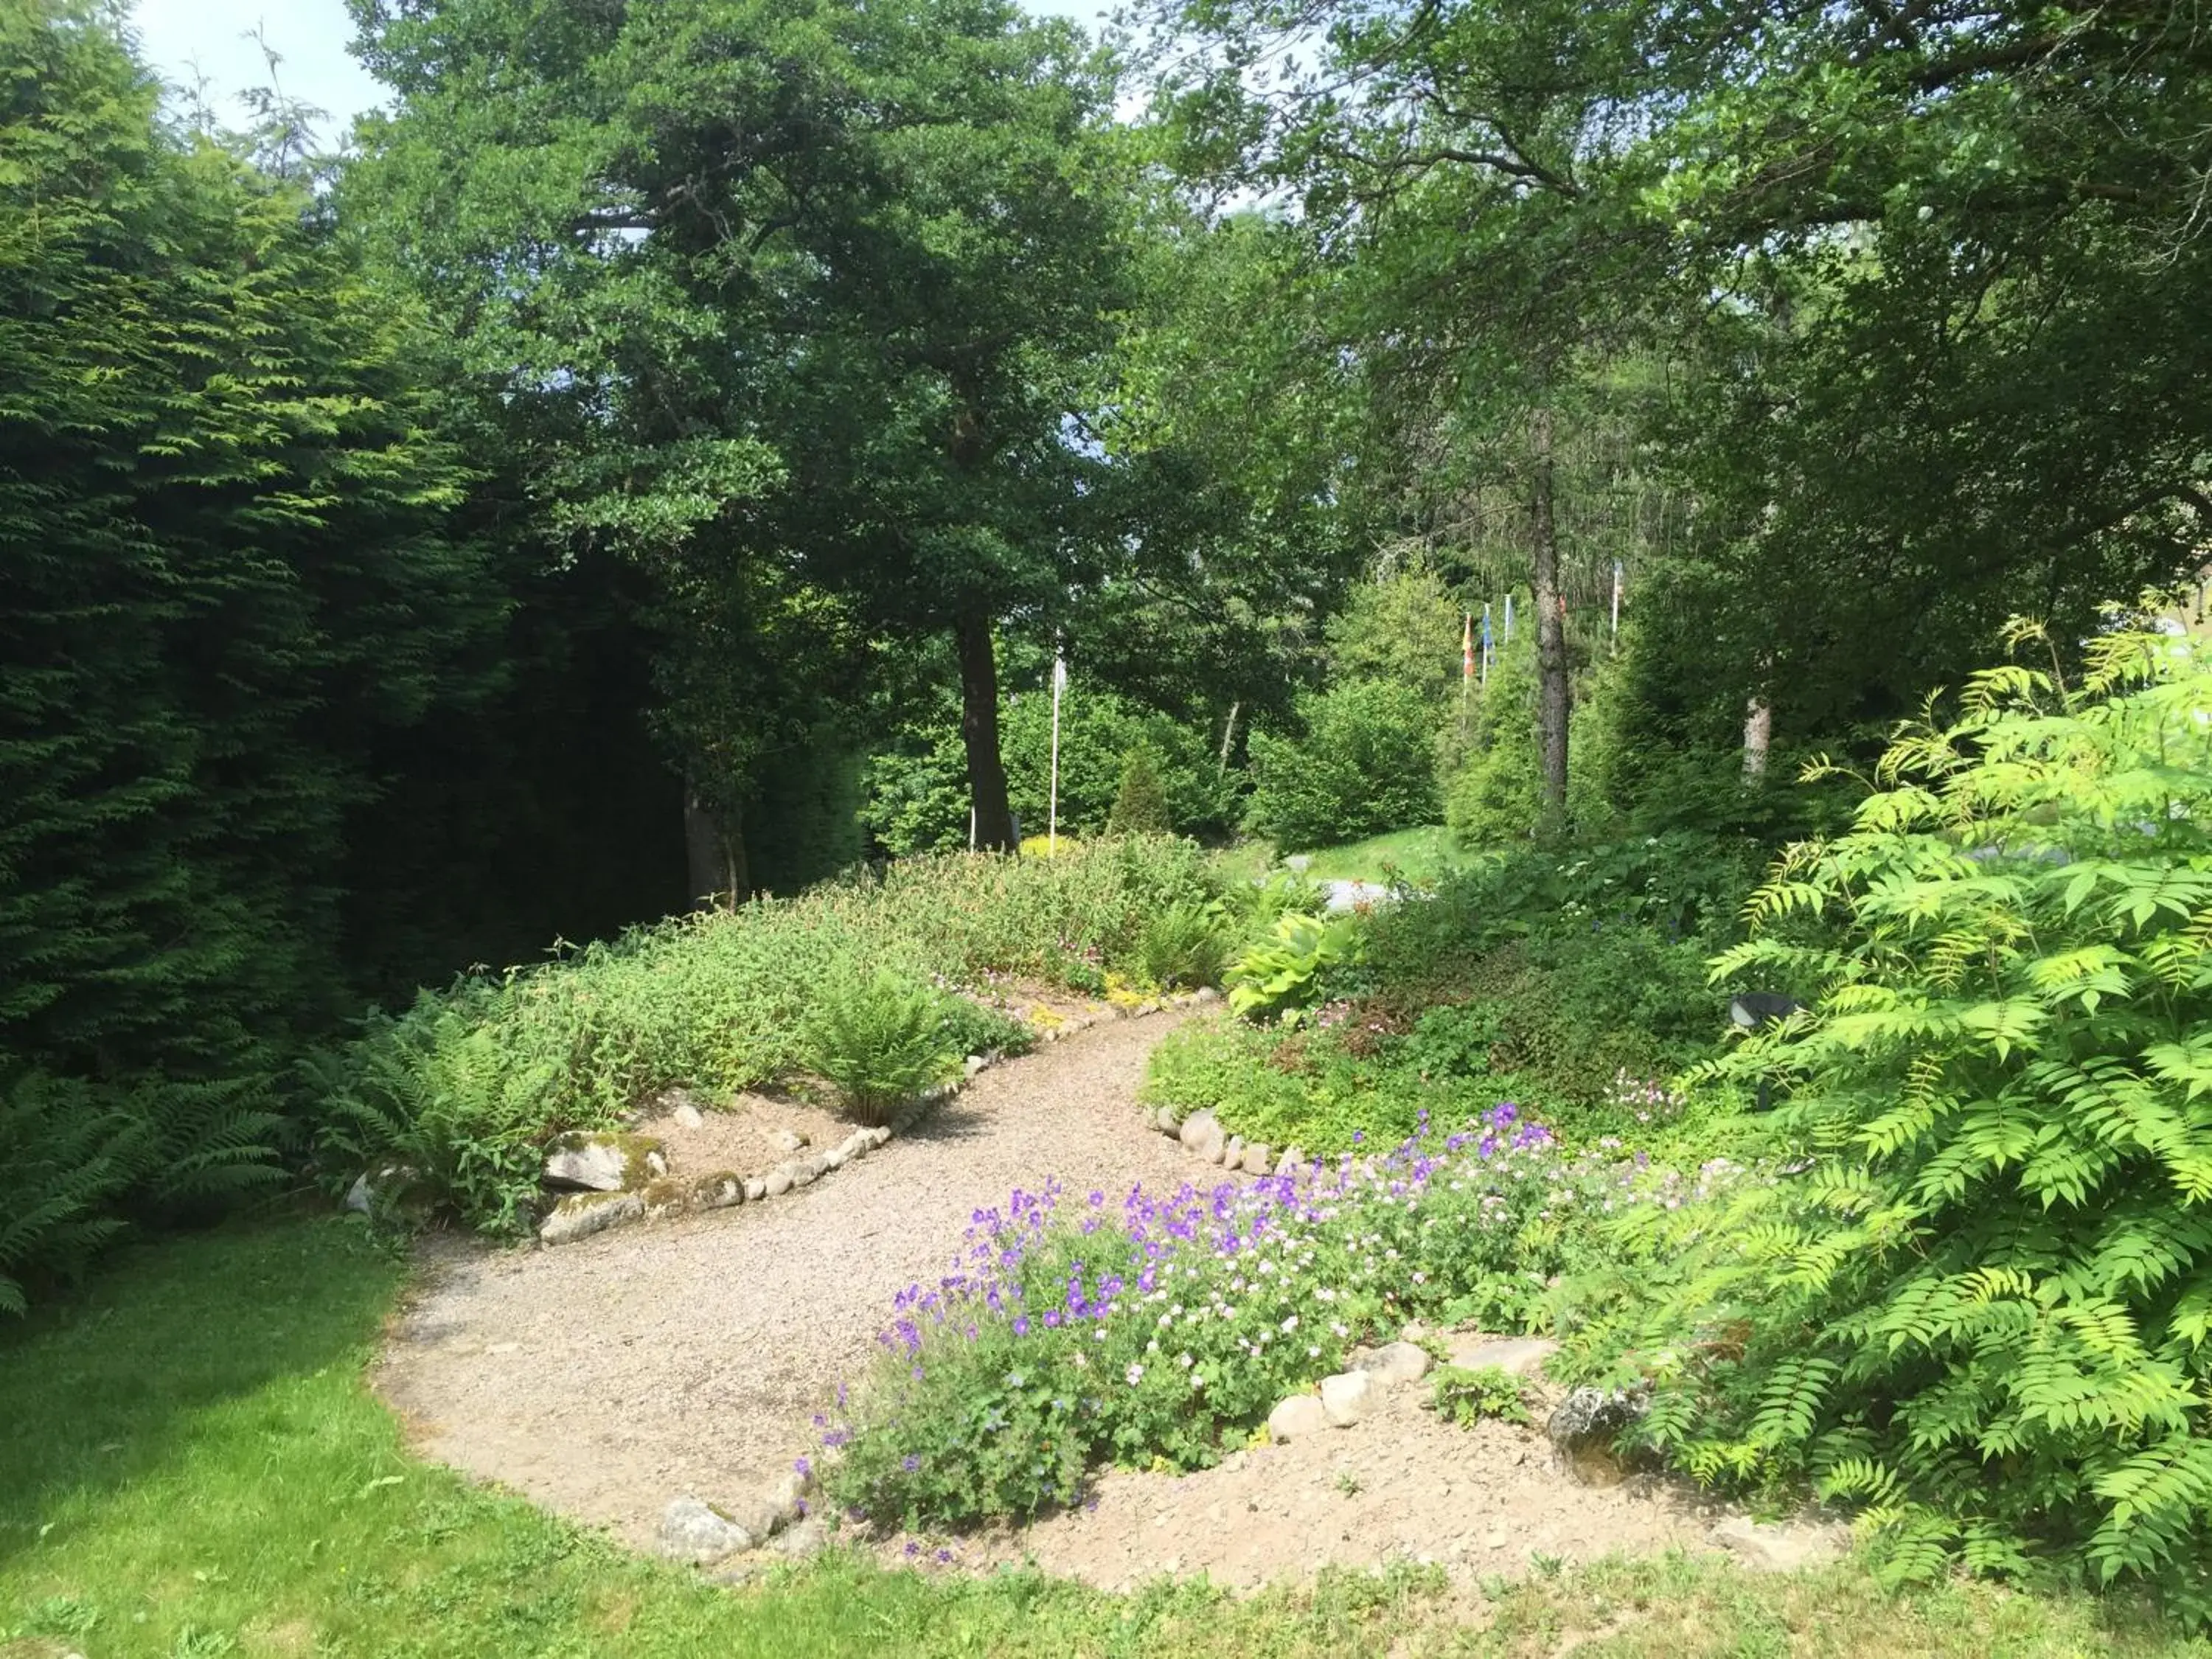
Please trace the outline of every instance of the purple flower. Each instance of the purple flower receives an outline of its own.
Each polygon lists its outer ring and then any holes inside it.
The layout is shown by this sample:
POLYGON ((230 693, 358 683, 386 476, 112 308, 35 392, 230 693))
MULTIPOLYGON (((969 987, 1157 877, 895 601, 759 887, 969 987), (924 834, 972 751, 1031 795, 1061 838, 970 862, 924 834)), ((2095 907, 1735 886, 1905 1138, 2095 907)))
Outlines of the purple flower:
POLYGON ((800 1456, 794 1461, 793 1467, 796 1472, 803 1477, 810 1476, 813 1471, 810 1458, 800 1456))
POLYGON ((1012 1324, 1012 1334, 1018 1337, 1024 1337, 1029 1334, 1030 1328, 1030 1322, 1025 1315, 1016 1316, 1012 1324))
POLYGON ((902 1468, 907 1473, 910 1474, 917 1472, 921 1462, 917 1455, 909 1454, 902 1460, 902 1468))

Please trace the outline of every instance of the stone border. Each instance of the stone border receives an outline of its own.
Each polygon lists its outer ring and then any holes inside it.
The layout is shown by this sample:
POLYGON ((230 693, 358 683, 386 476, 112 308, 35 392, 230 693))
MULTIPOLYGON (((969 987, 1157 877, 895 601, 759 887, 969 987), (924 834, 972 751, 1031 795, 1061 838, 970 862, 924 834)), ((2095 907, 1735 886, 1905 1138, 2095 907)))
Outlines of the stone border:
MULTIPOLYGON (((560 1199, 538 1230, 538 1243, 548 1247, 572 1243, 606 1231, 641 1221, 730 1207, 783 1195, 811 1185, 821 1176, 885 1146, 939 1102, 957 1094, 979 1073, 1009 1057, 993 1054, 967 1056, 963 1079, 925 1090, 883 1126, 856 1128, 835 1147, 796 1156, 754 1176, 720 1170, 696 1176, 654 1179, 636 1190, 579 1192, 560 1199)), ((1221 993, 1211 987, 1147 999, 1126 1008, 1110 1005, 1102 1012, 1074 1016, 1036 1030, 1038 1044, 1053 1042, 1110 1019, 1129 1018, 1217 1001, 1221 993)))
POLYGON ((1147 1127, 1174 1139, 1190 1154, 1229 1173, 1262 1176, 1298 1176, 1322 1164, 1294 1144, 1278 1155, 1267 1142, 1246 1142, 1243 1137, 1227 1133, 1211 1110, 1202 1109, 1184 1116, 1173 1107, 1164 1106, 1144 1113, 1142 1121, 1147 1127))

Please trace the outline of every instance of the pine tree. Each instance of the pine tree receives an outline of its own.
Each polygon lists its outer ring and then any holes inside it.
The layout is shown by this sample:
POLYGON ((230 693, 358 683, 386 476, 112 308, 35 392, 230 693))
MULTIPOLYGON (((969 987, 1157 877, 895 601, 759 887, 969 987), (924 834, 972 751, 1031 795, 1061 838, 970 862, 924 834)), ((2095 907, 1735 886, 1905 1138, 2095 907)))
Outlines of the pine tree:
POLYGON ((1131 750, 1125 759, 1120 785, 1109 819, 1109 833, 1118 835, 1172 833, 1173 826, 1164 789, 1151 750, 1143 747, 1131 750))

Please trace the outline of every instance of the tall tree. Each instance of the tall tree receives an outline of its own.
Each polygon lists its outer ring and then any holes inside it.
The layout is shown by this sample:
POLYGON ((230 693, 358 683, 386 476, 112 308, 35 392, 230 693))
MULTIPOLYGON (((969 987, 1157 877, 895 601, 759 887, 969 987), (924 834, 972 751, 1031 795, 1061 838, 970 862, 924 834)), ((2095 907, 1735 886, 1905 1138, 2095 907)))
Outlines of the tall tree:
MULTIPOLYGON (((788 721, 850 686, 852 659, 778 627, 817 612, 805 593, 834 596, 855 629, 953 641, 979 842, 1013 846, 997 734, 996 629, 1009 619, 1032 623, 1110 548, 1086 533, 1081 479, 1091 462, 1068 438, 1079 360, 1108 344, 1121 268, 1112 153, 1096 141, 1111 82, 1068 27, 1032 23, 998 0, 916 0, 863 8, 827 0, 693 0, 548 9, 520 0, 354 1, 368 62, 398 93, 394 116, 372 126, 356 187, 399 257, 454 325, 502 424, 530 449, 546 526, 666 562, 673 585, 726 607, 749 594, 746 696, 726 696, 682 732, 687 765, 740 780, 719 806, 731 824, 749 768, 702 759, 745 731, 788 721)), ((672 701, 701 708, 696 677, 672 701)), ((775 746, 757 729, 749 754, 775 746)))
POLYGON ((368 287, 305 190, 257 173, 216 143, 176 136, 157 118, 158 86, 118 38, 105 9, 64 0, 10 0, 0 8, 0 1056, 81 1076, 221 1079, 225 1089, 265 1090, 294 1039, 352 1006, 338 945, 339 866, 357 811, 376 794, 378 751, 457 689, 456 655, 499 621, 477 550, 447 538, 444 514, 465 483, 453 456, 426 432, 416 315, 368 287))

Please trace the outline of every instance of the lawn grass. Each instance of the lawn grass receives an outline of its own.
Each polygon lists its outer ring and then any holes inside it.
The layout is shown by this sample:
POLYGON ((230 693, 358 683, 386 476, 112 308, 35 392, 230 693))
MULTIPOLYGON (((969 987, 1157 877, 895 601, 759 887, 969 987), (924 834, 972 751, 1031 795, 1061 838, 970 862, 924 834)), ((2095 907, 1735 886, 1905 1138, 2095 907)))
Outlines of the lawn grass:
MULTIPOLYGON (((1315 880, 1360 880, 1378 883, 1387 881, 1393 872, 1419 884, 1431 882, 1446 872, 1468 861, 1472 855, 1460 847, 1447 827, 1432 825, 1389 832, 1355 842, 1310 851, 1305 874, 1315 880)), ((1267 842, 1255 841, 1242 842, 1214 855, 1220 867, 1234 877, 1258 879, 1283 864, 1267 842)))
POLYGON ((1797 1580, 1760 1579, 1686 1559, 1602 1564, 1485 1597, 1455 1598, 1424 1571, 1331 1577, 1310 1590, 1236 1600, 1200 1586, 1164 1584, 1121 1598, 1022 1573, 982 1581, 887 1571, 842 1554, 736 1592, 623 1551, 592 1534, 409 1456, 396 1423, 363 1387, 363 1368, 404 1273, 353 1223, 320 1218, 270 1222, 142 1247, 122 1256, 88 1290, 0 1334, 0 1656, 23 1638, 58 1638, 93 1658, 203 1659, 216 1655, 507 1656, 1081 1655, 1294 1659, 1353 1651, 1540 1656, 1720 1655, 2142 1656, 2212 1655, 2158 1627, 2114 1626, 2098 1604, 1957 1586, 1900 1601, 1884 1596, 1853 1568, 1797 1580))

